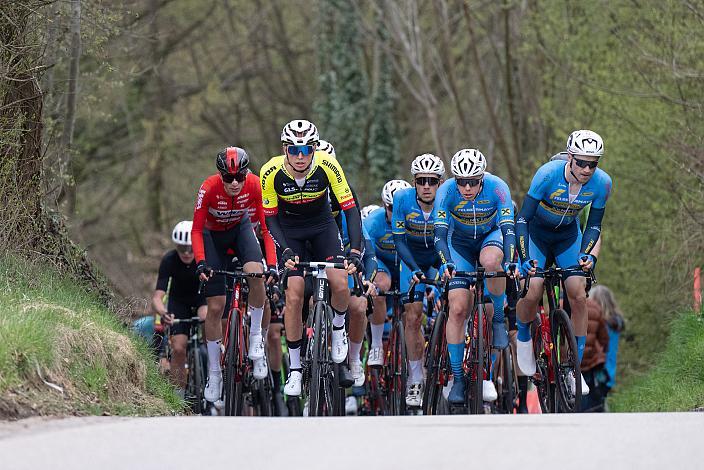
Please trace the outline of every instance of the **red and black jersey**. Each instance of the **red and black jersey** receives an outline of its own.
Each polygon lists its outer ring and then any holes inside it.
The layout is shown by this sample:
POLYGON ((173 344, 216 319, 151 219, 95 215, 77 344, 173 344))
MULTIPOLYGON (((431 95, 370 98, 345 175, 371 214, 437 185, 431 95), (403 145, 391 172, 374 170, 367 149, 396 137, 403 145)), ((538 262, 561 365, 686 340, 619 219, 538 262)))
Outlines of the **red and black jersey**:
POLYGON ((235 196, 228 195, 225 191, 224 184, 220 175, 216 174, 209 177, 203 182, 198 192, 194 213, 191 237, 196 263, 205 259, 205 251, 203 241, 203 228, 212 231, 222 231, 227 230, 240 223, 244 217, 248 216, 255 228, 259 222, 264 241, 267 260, 267 264, 276 265, 276 256, 274 243, 266 225, 263 209, 261 188, 258 176, 250 172, 247 177, 240 193, 235 196))

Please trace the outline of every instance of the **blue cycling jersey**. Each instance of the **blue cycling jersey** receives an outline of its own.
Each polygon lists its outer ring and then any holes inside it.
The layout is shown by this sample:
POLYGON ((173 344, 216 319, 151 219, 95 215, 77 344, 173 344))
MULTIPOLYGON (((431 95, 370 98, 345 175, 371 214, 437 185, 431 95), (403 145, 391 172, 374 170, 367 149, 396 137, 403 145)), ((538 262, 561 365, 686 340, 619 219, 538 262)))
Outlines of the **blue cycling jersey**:
POLYGON ((377 258, 383 262, 388 267, 392 268, 397 264, 396 257, 396 246, 393 237, 392 228, 386 217, 386 209, 380 208, 371 212, 363 221, 363 227, 367 232, 374 247, 377 258))
MULTIPOLYGON (((362 225, 362 260, 365 268, 364 279, 373 280, 377 271, 377 262, 371 239, 364 225, 362 225)), ((344 212, 340 212, 339 217, 341 217, 341 231, 340 235, 342 239, 345 252, 348 253, 350 248, 350 242, 346 216, 344 212)))
POLYGON ((419 205, 415 188, 406 188, 395 191, 393 199, 392 228, 398 254, 402 261, 415 270, 419 270, 419 264, 434 264, 436 257, 434 245, 434 223, 432 217, 432 211, 425 214, 419 205))
POLYGON ((516 227, 519 240, 519 249, 521 257, 524 261, 529 259, 528 246, 528 224, 534 225, 543 231, 558 232, 580 232, 576 228, 580 211, 591 203, 591 209, 582 241, 581 252, 589 253, 599 236, 604 209, 611 191, 612 181, 608 174, 598 168, 589 181, 580 188, 577 194, 570 196, 570 186, 565 177, 567 162, 556 160, 547 163, 540 167, 534 177, 517 220, 516 227))
POLYGON ((436 228, 436 246, 444 263, 450 259, 447 242, 447 238, 451 239, 454 245, 466 244, 470 241, 484 238, 498 227, 501 229, 503 237, 504 259, 510 261, 515 249, 515 239, 513 205, 508 185, 500 178, 489 173, 485 173, 482 184, 482 188, 473 200, 467 200, 461 195, 454 178, 448 180, 439 188, 436 198, 433 214, 436 228))

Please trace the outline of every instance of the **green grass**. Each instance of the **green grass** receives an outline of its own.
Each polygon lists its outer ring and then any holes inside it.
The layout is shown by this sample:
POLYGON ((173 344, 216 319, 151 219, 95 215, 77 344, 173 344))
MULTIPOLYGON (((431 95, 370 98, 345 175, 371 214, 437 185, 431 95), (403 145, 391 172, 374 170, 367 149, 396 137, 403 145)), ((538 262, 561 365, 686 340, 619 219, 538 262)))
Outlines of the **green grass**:
POLYGON ((665 350, 660 354, 653 357, 654 366, 646 373, 632 380, 622 389, 617 389, 608 401, 611 411, 633 412, 638 411, 687 411, 704 406, 704 321, 701 316, 689 312, 679 315, 672 323, 670 333, 665 350))
POLYGON ((23 261, 10 257, 2 257, 0 261, 0 371, 0 400, 7 400, 11 397, 29 397, 33 405, 37 402, 46 409, 33 410, 34 413, 53 413, 57 410, 90 414, 136 414, 145 415, 178 413, 182 410, 182 404, 170 385, 159 373, 145 343, 131 334, 115 315, 101 304, 95 296, 77 286, 66 276, 45 265, 23 261), (44 379, 65 389, 63 394, 45 384, 44 379))

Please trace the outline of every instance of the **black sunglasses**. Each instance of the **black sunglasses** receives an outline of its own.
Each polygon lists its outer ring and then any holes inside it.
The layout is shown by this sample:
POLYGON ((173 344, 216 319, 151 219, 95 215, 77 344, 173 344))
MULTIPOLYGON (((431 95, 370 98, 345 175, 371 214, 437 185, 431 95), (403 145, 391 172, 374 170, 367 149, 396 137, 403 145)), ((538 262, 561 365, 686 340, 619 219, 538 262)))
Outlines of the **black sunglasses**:
POLYGON ((176 245, 176 249, 179 253, 184 254, 188 254, 192 253, 192 246, 190 245, 176 245))
POLYGON ((464 187, 468 185, 471 187, 475 187, 482 183, 482 178, 456 178, 456 182, 459 187, 464 187))
POLYGON ((221 174, 222 178, 224 182, 230 184, 234 181, 236 181, 239 183, 244 182, 247 176, 247 172, 246 171, 244 172, 238 172, 234 174, 229 173, 223 174, 221 174))
POLYGON ((590 161, 578 159, 574 157, 573 158, 574 163, 581 168, 588 168, 592 169, 596 168, 598 164, 598 160, 596 161, 590 161))
POLYGON ((423 186, 427 185, 432 186, 436 186, 439 184, 440 178, 436 177, 417 177, 414 182, 418 185, 423 186))

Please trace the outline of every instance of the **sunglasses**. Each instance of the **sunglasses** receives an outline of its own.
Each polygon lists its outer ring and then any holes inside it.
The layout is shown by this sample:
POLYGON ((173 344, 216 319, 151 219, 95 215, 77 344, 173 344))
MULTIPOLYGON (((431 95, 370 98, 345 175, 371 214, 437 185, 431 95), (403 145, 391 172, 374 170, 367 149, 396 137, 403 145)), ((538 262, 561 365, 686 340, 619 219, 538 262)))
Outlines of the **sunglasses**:
POLYGON ((573 158, 574 163, 581 168, 588 168, 593 169, 597 167, 598 163, 598 161, 590 161, 578 159, 574 157, 573 158))
POLYGON ((247 172, 238 172, 234 174, 229 173, 225 174, 221 174, 222 178, 224 182, 230 184, 234 182, 232 181, 236 181, 239 183, 244 182, 247 176, 247 172))
POLYGON ((301 154, 305 157, 307 157, 314 153, 316 147, 312 145, 287 145, 287 151, 289 155, 294 156, 301 154))
POLYGON ((190 245, 176 245, 176 249, 179 253, 184 254, 188 254, 192 253, 192 246, 190 245))
POLYGON ((420 186, 426 186, 424 185, 432 186, 436 186, 439 184, 440 178, 436 177, 417 177, 419 178, 415 178, 415 183, 420 186))
POLYGON ((482 179, 481 178, 475 179, 477 178, 456 178, 456 182, 459 187, 464 187, 468 185, 471 187, 475 187, 482 183, 482 179))

